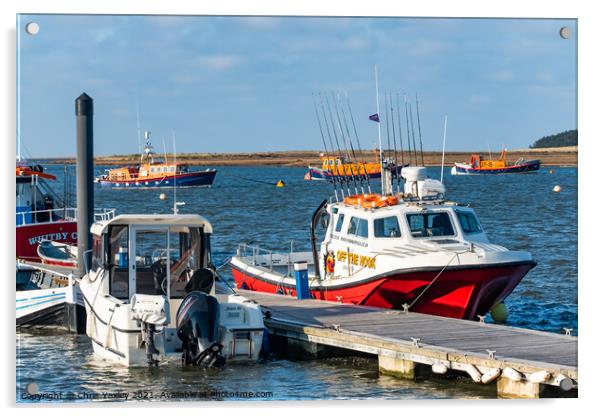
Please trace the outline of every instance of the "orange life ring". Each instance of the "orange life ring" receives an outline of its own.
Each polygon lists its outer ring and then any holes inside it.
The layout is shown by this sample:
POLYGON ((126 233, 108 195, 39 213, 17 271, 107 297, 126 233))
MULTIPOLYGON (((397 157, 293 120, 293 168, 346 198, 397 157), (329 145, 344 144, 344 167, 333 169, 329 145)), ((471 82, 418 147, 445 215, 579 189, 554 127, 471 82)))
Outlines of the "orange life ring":
POLYGON ((365 195, 361 195, 357 194, 359 195, 354 195, 347 197, 344 198, 344 203, 348 205, 360 205, 363 200, 364 196, 365 195))
POLYGON ((378 208, 386 206, 390 206, 398 204, 399 201, 397 197, 391 196, 384 196, 377 194, 366 194, 364 195, 354 195, 344 198, 344 203, 348 205, 357 205, 367 209, 372 208, 378 208))
POLYGON ((377 208, 388 206, 396 205, 398 202, 398 198, 393 196, 387 196, 373 195, 375 197, 367 198, 362 202, 361 206, 366 209, 377 208))

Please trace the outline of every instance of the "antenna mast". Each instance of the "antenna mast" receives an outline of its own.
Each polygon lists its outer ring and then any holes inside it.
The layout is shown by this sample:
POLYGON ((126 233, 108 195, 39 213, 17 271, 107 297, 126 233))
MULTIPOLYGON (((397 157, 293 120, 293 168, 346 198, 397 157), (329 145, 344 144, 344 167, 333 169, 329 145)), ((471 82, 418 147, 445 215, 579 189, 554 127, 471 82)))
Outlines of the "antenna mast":
POLYGON ((136 110, 137 128, 138 148, 138 153, 142 153, 141 134, 140 120, 139 111, 139 104, 138 97, 136 97, 136 110))
POLYGON ((447 115, 445 115, 444 122, 443 144, 442 160, 441 165, 441 176, 440 180, 442 184, 443 182, 444 163, 445 157, 446 139, 447 121, 447 115))
MULTIPOLYGON (((381 170, 381 188, 384 195, 385 189, 385 179, 383 161, 383 153, 382 144, 381 131, 380 120, 378 122, 378 131, 379 147, 381 170)), ((380 119, 379 103, 378 80, 378 74, 377 67, 375 64, 374 68, 375 76, 376 102, 377 110, 377 117, 380 119)))

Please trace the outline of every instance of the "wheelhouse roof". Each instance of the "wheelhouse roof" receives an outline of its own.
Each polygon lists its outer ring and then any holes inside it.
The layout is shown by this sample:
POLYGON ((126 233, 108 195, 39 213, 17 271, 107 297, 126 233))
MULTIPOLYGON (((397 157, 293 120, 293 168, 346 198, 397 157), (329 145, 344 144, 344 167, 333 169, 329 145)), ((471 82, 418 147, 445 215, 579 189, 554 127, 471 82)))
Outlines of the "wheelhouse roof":
POLYGON ((209 221, 200 215, 192 214, 180 214, 176 215, 170 214, 123 214, 106 221, 95 222, 91 227, 92 234, 99 235, 103 233, 112 225, 146 225, 151 226, 155 225, 164 226, 178 225, 183 226, 194 226, 203 227, 205 233, 212 233, 212 226, 209 221))

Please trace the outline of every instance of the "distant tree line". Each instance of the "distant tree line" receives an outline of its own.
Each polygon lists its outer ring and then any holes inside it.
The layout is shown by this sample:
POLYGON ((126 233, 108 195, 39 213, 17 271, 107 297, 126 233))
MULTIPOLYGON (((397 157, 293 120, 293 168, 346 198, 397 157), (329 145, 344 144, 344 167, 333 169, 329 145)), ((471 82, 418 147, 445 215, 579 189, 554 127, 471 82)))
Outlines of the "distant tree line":
POLYGON ((575 128, 575 130, 569 130, 553 135, 543 137, 537 140, 531 145, 528 147, 533 148, 544 148, 555 147, 578 146, 578 132, 575 128))

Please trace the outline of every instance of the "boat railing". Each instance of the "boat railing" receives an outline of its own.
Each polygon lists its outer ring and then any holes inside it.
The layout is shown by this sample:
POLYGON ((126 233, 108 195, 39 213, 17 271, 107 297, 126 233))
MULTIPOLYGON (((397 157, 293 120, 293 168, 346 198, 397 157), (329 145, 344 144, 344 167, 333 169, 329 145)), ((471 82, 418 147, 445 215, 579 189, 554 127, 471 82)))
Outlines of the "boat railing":
POLYGON ((20 211, 16 213, 17 219, 17 226, 39 223, 52 223, 60 221, 75 221, 77 212, 76 208, 70 207, 64 207, 58 208, 40 210, 20 211))
POLYGON ((291 240, 290 245, 290 251, 286 252, 282 251, 276 251, 263 248, 255 244, 239 243, 237 249, 237 256, 247 262, 254 266, 258 266, 266 268, 273 272, 274 266, 287 266, 287 276, 292 276, 294 272, 294 264, 295 260, 294 247, 294 240, 291 240))
MULTIPOLYGON (((77 209, 74 207, 63 207, 61 208, 57 208, 41 210, 20 211, 16 213, 17 219, 17 226, 40 223, 52 223, 62 221, 77 221, 77 209)), ((115 217, 115 209, 109 209, 104 208, 100 209, 95 209, 94 216, 94 221, 106 221, 115 217)))
POLYGON ((108 221, 114 218, 115 217, 116 209, 101 208, 97 208, 94 212, 94 221, 97 222, 108 221))

